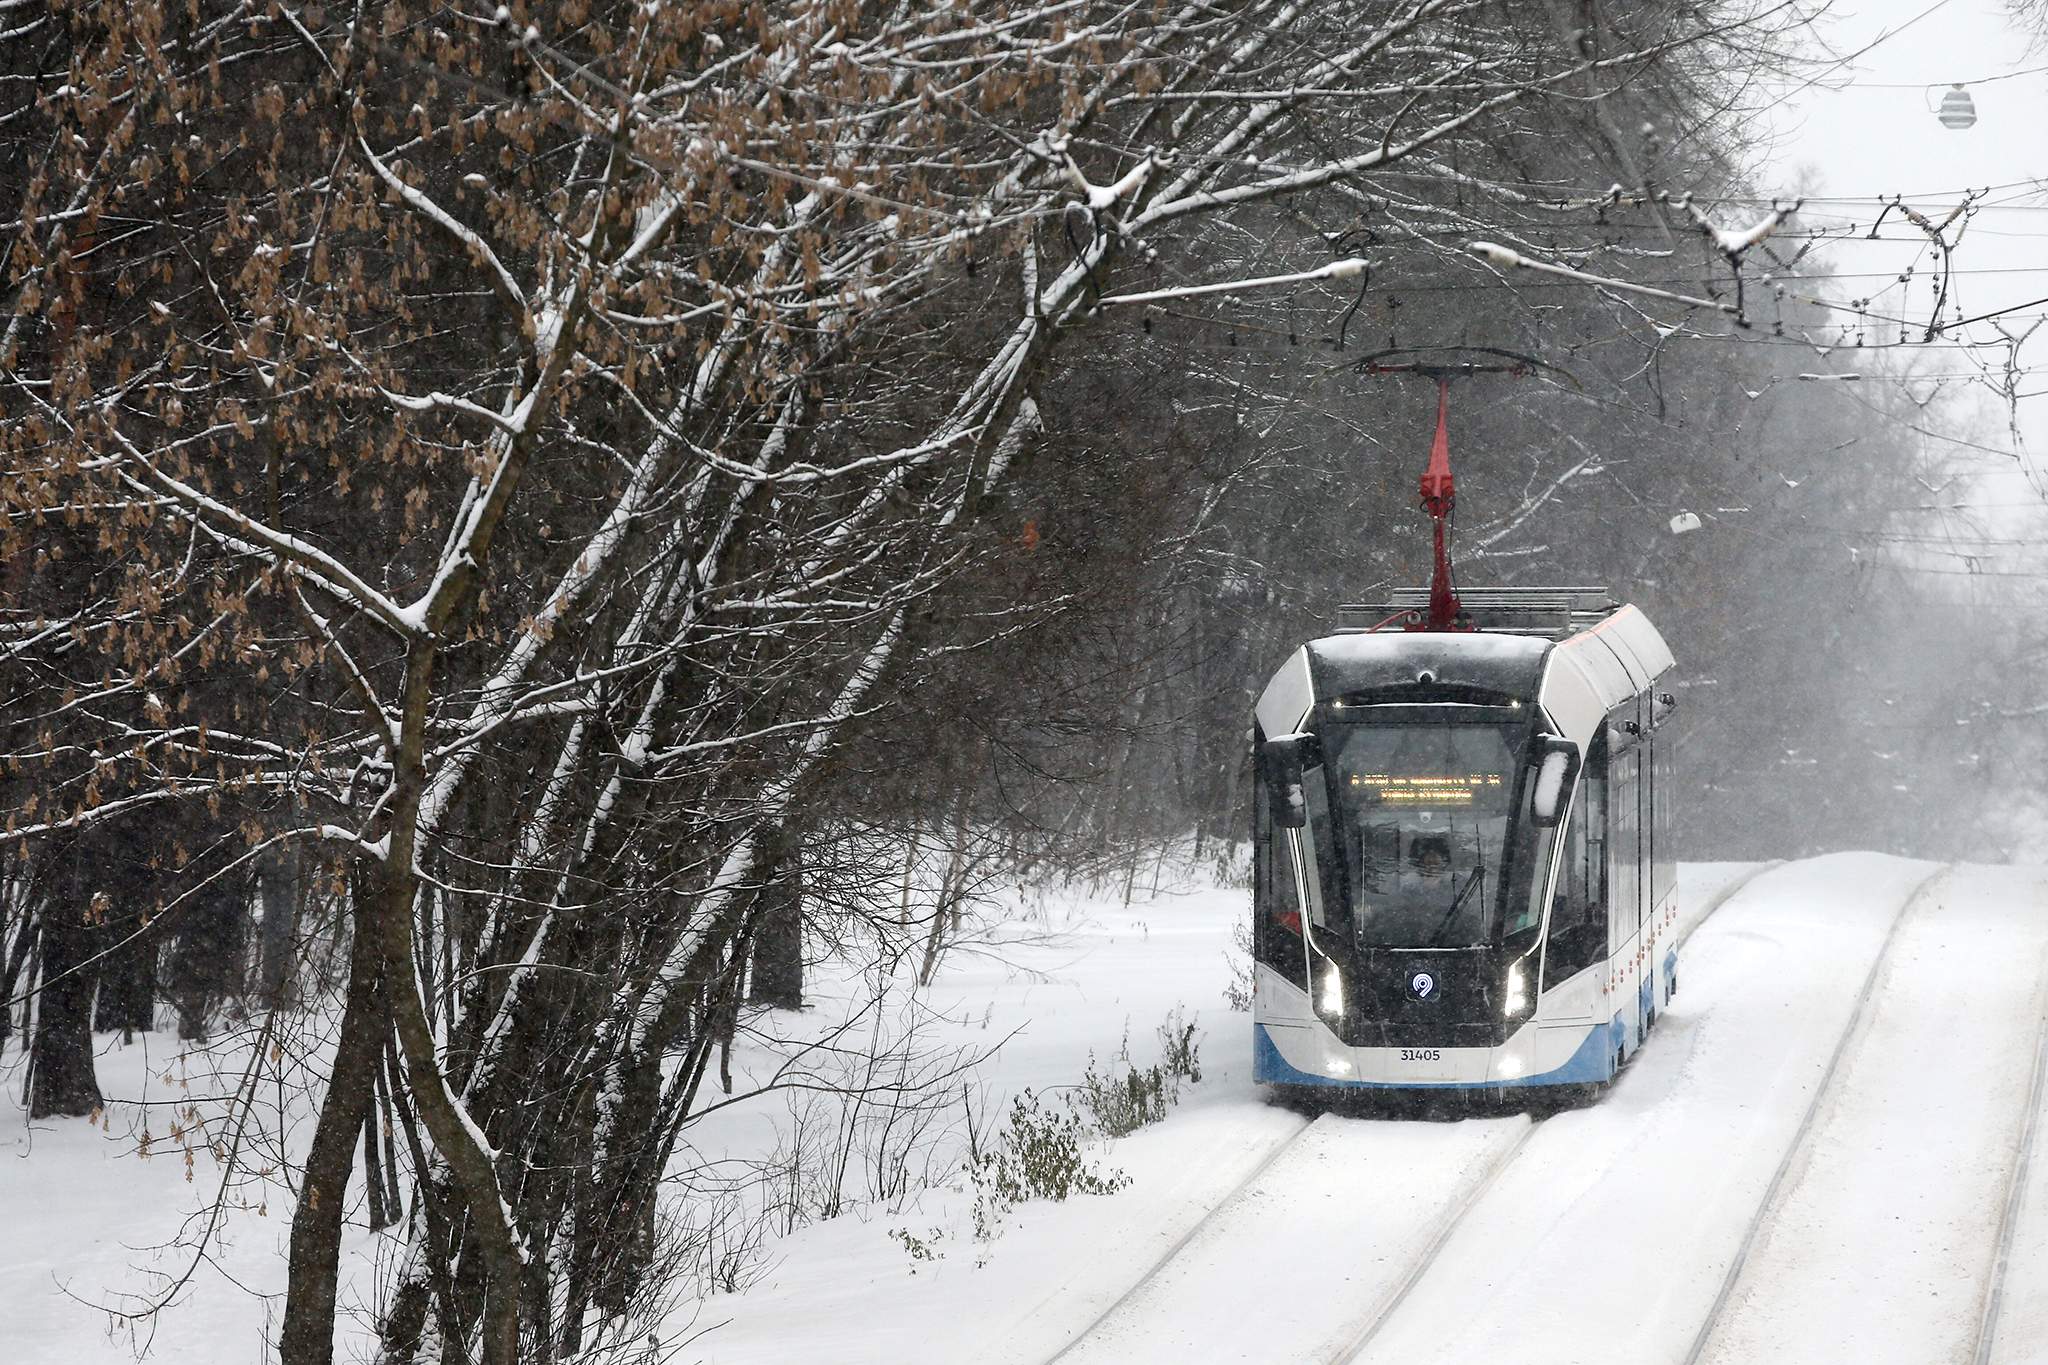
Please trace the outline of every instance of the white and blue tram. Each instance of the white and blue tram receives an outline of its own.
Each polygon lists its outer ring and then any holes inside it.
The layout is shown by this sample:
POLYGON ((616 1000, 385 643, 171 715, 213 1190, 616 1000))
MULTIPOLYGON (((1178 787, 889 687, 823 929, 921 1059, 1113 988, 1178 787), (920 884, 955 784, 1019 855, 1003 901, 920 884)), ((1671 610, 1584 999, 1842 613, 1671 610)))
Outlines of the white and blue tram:
POLYGON ((1480 589, 1462 593, 1455 627, 1421 626, 1421 593, 1379 608, 1345 608, 1355 627, 1302 645, 1272 677, 1255 705, 1255 1079, 1273 1086, 1431 1090, 1597 1084, 1609 1080, 1644 1039, 1675 987, 1678 966, 1668 738, 1659 734, 1674 703, 1664 681, 1674 659, 1646 615, 1593 589, 1480 589), (1366 628, 1382 611, 1409 628, 1366 628))

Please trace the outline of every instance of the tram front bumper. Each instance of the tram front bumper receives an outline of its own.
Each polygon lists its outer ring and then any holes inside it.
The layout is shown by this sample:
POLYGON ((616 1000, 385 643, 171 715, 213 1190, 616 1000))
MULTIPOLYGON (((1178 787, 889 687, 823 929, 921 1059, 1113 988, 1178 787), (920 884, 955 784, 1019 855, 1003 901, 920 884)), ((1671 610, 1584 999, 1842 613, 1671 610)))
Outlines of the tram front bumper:
POLYGON ((1254 1024, 1254 1080, 1288 1085, 1393 1089, 1466 1089, 1556 1084, 1583 1084, 1607 1079, 1612 1073, 1609 1025, 1543 1025, 1532 1022, 1523 1026, 1498 1047, 1353 1047, 1342 1043, 1322 1024, 1254 1024))

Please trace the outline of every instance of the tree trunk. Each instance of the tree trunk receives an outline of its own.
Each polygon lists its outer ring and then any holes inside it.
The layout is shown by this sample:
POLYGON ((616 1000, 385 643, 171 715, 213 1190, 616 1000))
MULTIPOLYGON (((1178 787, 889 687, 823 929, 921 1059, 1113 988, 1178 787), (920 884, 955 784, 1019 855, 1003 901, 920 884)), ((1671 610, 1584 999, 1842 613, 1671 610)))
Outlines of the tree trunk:
MULTIPOLYGON (((371 1117, 383 1146, 385 1157, 383 1165, 386 1203, 390 1222, 396 1222, 403 1214, 405 1208, 399 1173, 398 1142, 394 1128, 394 1108, 385 1067, 381 1064, 373 1067, 374 1095, 371 1117)), ((388 1012, 380 1011, 384 1016, 388 1030, 388 1012)), ((386 1054, 389 1049, 387 1036, 386 1054)))
POLYGON ((964 894, 969 808, 969 789, 963 786, 957 799, 949 860, 932 914, 932 919, 917 980, 920 987, 931 985, 942 956, 949 931, 958 928, 960 898, 964 894))
MULTIPOLYGON (((124 1042, 130 1042, 135 1031, 148 1031, 152 1028, 157 981, 157 944, 153 935, 112 955, 102 964, 94 1027, 99 1031, 122 1031, 124 1042)), ((134 924, 116 925, 115 934, 123 936, 133 931, 134 924)))
POLYGON ((21 980, 23 970, 36 937, 33 909, 24 910, 20 925, 16 931, 4 965, 4 969, 0 969, 0 1049, 4 1046, 12 1030, 13 1014, 6 1002, 13 1000, 16 994, 16 983, 21 980))
POLYGON ((163 969, 164 991, 178 1014, 178 1038, 202 1044, 208 1041, 208 1021, 218 1006, 243 992, 246 976, 245 960, 249 911, 247 882, 237 875, 220 879, 190 897, 180 911, 163 969))
POLYGON ((93 969, 80 969, 93 953, 97 935, 87 919, 89 898, 80 893, 75 872, 41 908, 40 990, 32 1048, 29 1111, 31 1118, 90 1115, 103 1103, 94 1068, 92 1013, 97 974, 93 969))
POLYGON ((480 1355, 484 1365, 518 1365, 525 1266, 520 1240, 484 1134, 450 1087, 442 1067, 418 966, 414 934, 422 883, 415 862, 421 800, 425 791, 426 712, 435 652, 431 639, 415 642, 408 658, 400 742, 395 754, 385 855, 362 864, 367 885, 361 903, 362 927, 375 941, 392 1030, 398 1043, 407 1092, 467 1211, 482 1282, 480 1355))
POLYGON ((362 1127, 362 1154, 369 1226, 372 1231, 380 1231, 395 1221, 395 1214, 388 1204, 384 1162, 379 1140, 377 1108, 373 1096, 371 1102, 365 1104, 362 1127))
MULTIPOLYGON (((429 1313, 437 1300, 442 1307, 443 1362, 463 1359, 458 1349, 448 1349, 448 1338, 457 1332, 446 1320, 448 1306, 454 1304, 452 1233, 446 1211, 451 1202, 444 1171, 433 1166, 413 1114, 404 1102, 402 1065, 393 1039, 386 1038, 378 1081, 379 1103, 396 1115, 415 1174, 416 1221, 412 1233, 413 1242, 379 1327, 382 1351, 378 1365, 412 1365, 425 1341, 429 1313)), ((395 1161, 392 1170, 394 1201, 396 1206, 395 1161)))
POLYGON ((288 1006, 292 976, 292 948, 300 899, 296 857, 281 849, 273 851, 262 863, 260 894, 262 917, 259 952, 259 999, 264 1008, 275 1010, 288 1006))
POLYGON ((280 1365, 332 1365, 339 1248, 347 1189, 356 1143, 372 1103, 374 1070, 383 1054, 385 1022, 377 1001, 378 954, 359 908, 352 941, 348 993, 333 1068, 310 1147, 291 1231, 287 1297, 279 1344, 280 1365))
POLYGON ((761 906, 752 944, 752 972, 749 1003, 783 1009, 801 1009, 803 1004, 802 867, 793 850, 786 850, 778 858, 759 893, 761 906))

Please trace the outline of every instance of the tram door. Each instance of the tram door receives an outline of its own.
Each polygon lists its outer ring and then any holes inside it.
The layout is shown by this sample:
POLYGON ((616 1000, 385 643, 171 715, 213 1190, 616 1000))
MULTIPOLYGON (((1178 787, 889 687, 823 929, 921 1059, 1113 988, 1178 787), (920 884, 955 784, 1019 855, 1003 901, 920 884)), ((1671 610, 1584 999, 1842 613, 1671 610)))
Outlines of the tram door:
POLYGON ((1642 985, 1648 979, 1643 955, 1644 901, 1647 889, 1642 860, 1643 747, 1634 743, 1613 753, 1609 763, 1612 824, 1610 886, 1611 954, 1621 990, 1614 1002, 1623 1018, 1625 1046, 1632 1051, 1643 1031, 1642 985))
POLYGON ((1641 749, 1642 776, 1639 808, 1642 844, 1644 937, 1644 1003, 1650 1014, 1644 1021, 1647 1030, 1660 1000, 1661 959, 1665 953, 1664 929, 1658 913, 1662 896, 1661 861, 1666 855, 1665 840, 1659 814, 1662 763, 1654 733, 1646 724, 1641 749))
POLYGON ((1653 967, 1657 977, 1654 997, 1660 1009, 1667 1000, 1665 992, 1670 983, 1665 964, 1677 948, 1677 928, 1663 919, 1663 914, 1674 908, 1677 842, 1673 804, 1672 739, 1667 731, 1659 739, 1654 732, 1648 749, 1651 775, 1648 826, 1652 834, 1648 861, 1651 880, 1649 899, 1650 912, 1658 934, 1653 967))

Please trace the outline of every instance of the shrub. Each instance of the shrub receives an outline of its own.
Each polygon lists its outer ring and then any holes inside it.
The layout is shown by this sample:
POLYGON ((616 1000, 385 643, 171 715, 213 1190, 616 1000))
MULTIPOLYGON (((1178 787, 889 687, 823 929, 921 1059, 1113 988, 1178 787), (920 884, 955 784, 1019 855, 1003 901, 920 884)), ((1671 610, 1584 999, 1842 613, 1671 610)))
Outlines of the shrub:
POLYGON ((1177 1082, 1197 1084, 1202 1080, 1195 1023, 1182 1019, 1180 1008, 1176 1007, 1157 1030, 1162 1044, 1162 1063, 1168 1075, 1177 1082))
POLYGON ((1249 1013, 1253 1005, 1254 985, 1252 962, 1253 940, 1249 921, 1239 921, 1232 931, 1232 946, 1225 954, 1230 973, 1230 979, 1225 988, 1225 1007, 1233 1012, 1249 1013))
POLYGON ((1101 1171, 1087 1160, 1083 1151, 1090 1133, 1070 1101, 1053 1108, 1028 1089, 1013 1100, 1007 1123, 989 1146, 971 1152, 967 1169, 976 1191, 973 1213, 976 1240, 992 1241, 1011 1207, 1030 1199, 1042 1199, 1060 1202, 1075 1194, 1108 1195, 1128 1185, 1131 1177, 1119 1170, 1101 1171))
POLYGON ((888 1235, 902 1245, 913 1262, 912 1273, 916 1273, 916 1262, 932 1262, 943 1258, 944 1253, 937 1248, 945 1235, 943 1228, 933 1227, 922 1237, 906 1228, 899 1227, 889 1229, 888 1235))
MULTIPOLYGON (((1086 1148, 1097 1136, 1120 1137, 1165 1117, 1180 1097, 1181 1086, 1201 1081, 1198 1029, 1176 1008, 1157 1029, 1162 1059, 1142 1069, 1131 1060, 1127 1036, 1105 1070, 1092 1055, 1081 1084, 1052 1104, 1028 1088, 1012 1100, 1004 1125, 983 1142, 969 1123, 966 1173, 973 1187, 973 1238, 984 1248, 976 1264, 986 1264, 986 1247, 999 1234, 1010 1210, 1031 1199, 1061 1202, 1074 1195, 1110 1195, 1132 1183, 1129 1174, 1090 1162, 1086 1148)), ((888 1233, 916 1263, 939 1260, 940 1228, 923 1237, 901 1227, 888 1233)))
POLYGON ((1199 1083, 1200 1069, 1195 1024, 1183 1020, 1178 1007, 1157 1030, 1162 1047, 1162 1061, 1140 1070, 1130 1058, 1127 1034, 1106 1075, 1099 1071, 1092 1053, 1080 1089, 1081 1102, 1096 1128, 1109 1137, 1121 1137, 1164 1118, 1178 1100, 1181 1083, 1199 1083))

